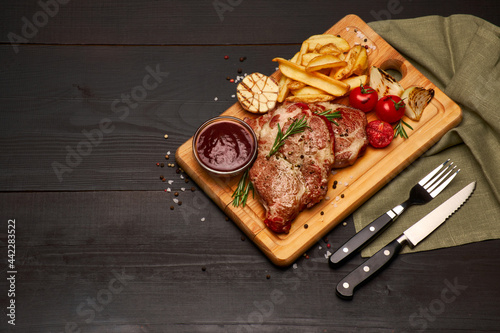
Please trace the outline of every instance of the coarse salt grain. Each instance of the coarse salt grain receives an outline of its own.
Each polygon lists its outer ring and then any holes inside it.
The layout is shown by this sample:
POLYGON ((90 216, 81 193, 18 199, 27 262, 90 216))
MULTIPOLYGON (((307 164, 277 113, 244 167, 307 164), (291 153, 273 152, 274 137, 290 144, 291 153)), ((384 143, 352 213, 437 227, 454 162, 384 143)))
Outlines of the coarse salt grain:
POLYGON ((322 248, 322 246, 319 246, 318 249, 321 250, 322 248))
POLYGON ((172 180, 168 180, 169 185, 170 184, 173 184, 174 181, 172 180))
POLYGON ((296 263, 294 263, 292 267, 294 268, 292 269, 297 269, 297 267, 298 267, 296 263))
POLYGON ((327 259, 333 254, 329 251, 326 251, 328 252, 324 255, 326 259, 327 259))
POLYGON ((216 97, 215 96, 214 101, 218 101, 218 97, 216 97))
POLYGON ((168 150, 167 155, 170 155, 172 153, 169 151, 168 150))
POLYGON ((183 187, 182 186, 181 191, 185 191, 185 188, 183 187))
POLYGON ((173 198, 173 202, 176 203, 180 202, 179 201, 177 198, 173 198))
POLYGON ((180 179, 184 179, 184 176, 182 175, 180 175, 180 179))
POLYGON ((171 188, 167 188, 167 192, 171 192, 171 188))
POLYGON ((330 198, 331 197, 327 196, 326 195, 325 200, 330 200, 330 198))
POLYGON ((236 97, 234 93, 232 96, 231 94, 231 98, 235 98, 236 97))
POLYGON ((201 220, 202 222, 205 221, 205 217, 202 217, 201 220))

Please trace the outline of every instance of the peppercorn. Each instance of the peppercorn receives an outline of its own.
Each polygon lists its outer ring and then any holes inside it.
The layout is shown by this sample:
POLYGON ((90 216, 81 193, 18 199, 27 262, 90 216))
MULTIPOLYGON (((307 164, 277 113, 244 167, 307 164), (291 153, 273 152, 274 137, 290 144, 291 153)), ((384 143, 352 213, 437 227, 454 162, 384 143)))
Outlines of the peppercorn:
POLYGON ((170 206, 170 209, 173 210, 174 210, 174 206, 170 206))
POLYGON ((308 228, 308 224, 304 224, 304 228, 307 229, 308 228))
POLYGON ((266 279, 270 279, 272 277, 269 275, 270 274, 266 275, 266 279))
POLYGON ((240 57, 239 61, 240 59, 240 62, 242 62, 246 60, 246 57, 240 57))
POLYGON ((230 56, 226 55, 224 57, 225 60, 229 59, 229 57, 230 56))

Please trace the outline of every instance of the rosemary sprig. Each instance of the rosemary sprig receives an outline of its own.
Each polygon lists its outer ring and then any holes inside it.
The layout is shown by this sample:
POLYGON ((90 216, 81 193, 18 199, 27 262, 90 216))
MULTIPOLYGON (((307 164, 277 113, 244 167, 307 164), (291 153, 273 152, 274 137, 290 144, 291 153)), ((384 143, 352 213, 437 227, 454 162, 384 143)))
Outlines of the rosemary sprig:
POLYGON ((278 122, 278 132, 274 143, 267 157, 269 158, 274 154, 283 146, 286 139, 291 135, 299 133, 304 132, 306 128, 310 128, 307 123, 304 115, 300 120, 296 119, 292 122, 288 128, 284 134, 278 122))
POLYGON ((414 129, 407 123, 400 119, 398 123, 395 125, 394 130, 394 138, 395 138, 399 136, 405 139, 409 138, 404 127, 405 126, 406 126, 412 130, 414 129))
POLYGON ((316 114, 326 117, 327 119, 328 120, 333 123, 337 126, 339 126, 339 124, 333 119, 337 119, 342 118, 342 116, 339 110, 332 113, 329 113, 333 110, 331 109, 316 114))
POLYGON ((243 174, 240 180, 236 189, 232 195, 233 198, 232 203, 234 207, 238 207, 241 203, 242 207, 245 207, 249 192, 252 191, 252 198, 254 195, 254 190, 252 182, 247 178, 249 178, 248 169, 243 173, 243 174))

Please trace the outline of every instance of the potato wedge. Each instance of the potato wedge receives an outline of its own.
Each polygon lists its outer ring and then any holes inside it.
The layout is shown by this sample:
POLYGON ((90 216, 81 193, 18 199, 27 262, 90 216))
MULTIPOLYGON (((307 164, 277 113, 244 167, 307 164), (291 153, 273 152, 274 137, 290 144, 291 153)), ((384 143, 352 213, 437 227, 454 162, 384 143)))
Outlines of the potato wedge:
POLYGON ((347 65, 343 67, 338 69, 331 77, 337 80, 340 80, 349 77, 353 72, 353 70, 359 55, 362 51, 363 49, 366 53, 366 51, 363 46, 357 45, 352 48, 351 48, 347 54, 345 61, 347 62, 347 65))
POLYGON ((367 85, 369 80, 369 79, 368 75, 361 75, 357 76, 350 76, 349 78, 341 80, 343 82, 350 85, 350 91, 351 91, 355 88, 360 86, 361 84, 363 85, 367 85))
POLYGON ((357 75, 363 75, 366 71, 368 67, 368 57, 366 49, 362 46, 358 45, 355 47, 360 49, 352 68, 351 73, 357 75))
POLYGON ((347 52, 350 48, 349 43, 344 39, 343 38, 328 34, 323 34, 321 35, 314 35, 309 37, 306 41, 308 42, 309 46, 309 51, 313 51, 317 48, 316 47, 318 44, 322 46, 329 44, 333 44, 342 52, 347 52))
POLYGON ((337 57, 333 55, 324 54, 314 58, 309 62, 305 69, 308 72, 316 71, 327 68, 334 68, 343 67, 347 65, 347 62, 343 61, 342 61, 337 57))
POLYGON ((317 49, 319 45, 318 53, 322 54, 326 54, 337 55, 341 54, 342 52, 335 44, 331 43, 324 45, 322 45, 322 47, 319 43, 316 47, 317 49))
POLYGON ((334 96, 342 96, 348 92, 350 87, 349 85, 320 73, 314 72, 306 72, 304 66, 301 66, 282 58, 274 58, 273 61, 278 62, 281 73, 290 78, 307 84, 314 87, 325 91, 325 92, 334 96))
MULTIPOLYGON (((309 53, 305 53, 302 57, 302 61, 301 65, 303 66, 307 66, 310 61, 316 57, 321 55, 320 53, 310 52, 309 53)), ((294 61, 293 61, 293 62, 297 63, 294 61)))

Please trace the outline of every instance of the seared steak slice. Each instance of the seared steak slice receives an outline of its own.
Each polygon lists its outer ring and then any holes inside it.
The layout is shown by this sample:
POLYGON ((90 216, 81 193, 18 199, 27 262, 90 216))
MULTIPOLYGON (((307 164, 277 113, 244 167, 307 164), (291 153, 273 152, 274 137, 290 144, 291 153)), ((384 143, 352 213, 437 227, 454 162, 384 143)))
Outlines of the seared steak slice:
POLYGON ((317 203, 326 195, 329 174, 334 162, 334 137, 330 122, 314 112, 326 110, 324 106, 317 104, 309 104, 297 103, 295 104, 285 104, 271 112, 261 117, 247 121, 255 131, 258 138, 258 156, 250 171, 250 179, 259 195, 261 202, 266 210, 266 218, 264 222, 273 231, 279 233, 287 233, 290 229, 292 220, 297 216, 300 211, 317 203), (267 157, 272 147, 278 132, 278 122, 284 134, 294 119, 301 119, 302 117, 306 118, 309 128, 303 132, 293 135, 288 138, 278 152, 271 157, 267 157))
POLYGON ((327 108, 333 110, 331 112, 340 111, 342 117, 336 120, 339 126, 332 125, 332 127, 335 134, 335 162, 333 168, 341 168, 353 165, 356 160, 364 154, 369 143, 366 132, 367 119, 365 113, 359 110, 339 104, 330 104, 327 108))

